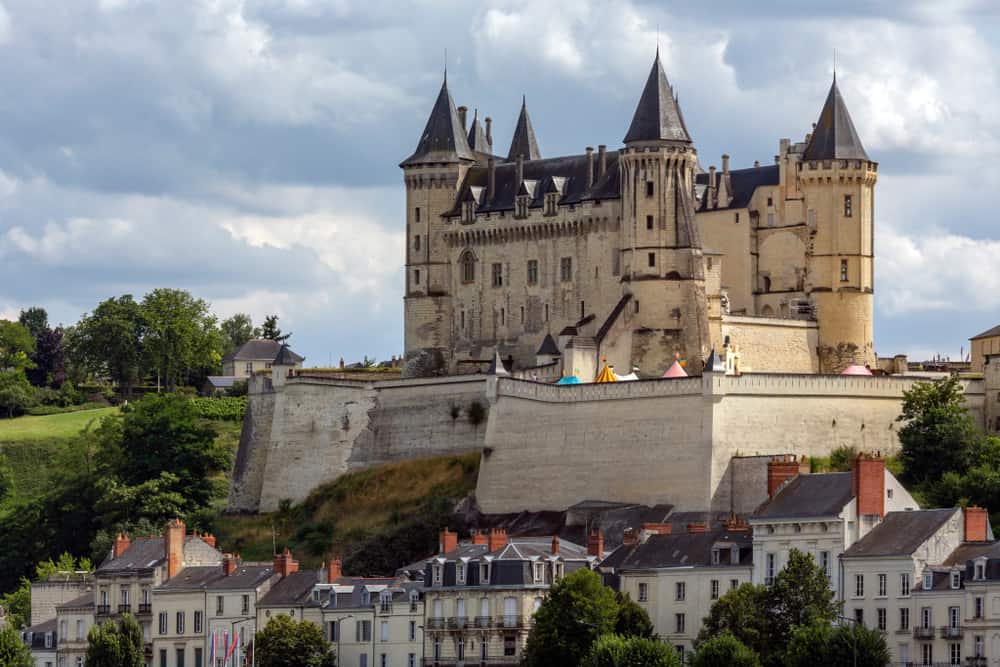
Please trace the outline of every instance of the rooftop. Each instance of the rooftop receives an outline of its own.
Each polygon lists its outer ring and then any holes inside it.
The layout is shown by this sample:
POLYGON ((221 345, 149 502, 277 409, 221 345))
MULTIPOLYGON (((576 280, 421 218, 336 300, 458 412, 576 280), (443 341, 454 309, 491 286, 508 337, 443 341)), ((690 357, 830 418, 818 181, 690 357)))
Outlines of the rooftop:
POLYGON ((754 515, 753 519, 779 519, 812 518, 838 516, 853 497, 852 472, 832 473, 800 474, 779 489, 774 498, 766 502, 754 515))
POLYGON ((961 510, 954 508, 943 509, 891 512, 886 515, 881 523, 874 528, 864 537, 844 552, 844 557, 876 557, 909 556, 961 510))

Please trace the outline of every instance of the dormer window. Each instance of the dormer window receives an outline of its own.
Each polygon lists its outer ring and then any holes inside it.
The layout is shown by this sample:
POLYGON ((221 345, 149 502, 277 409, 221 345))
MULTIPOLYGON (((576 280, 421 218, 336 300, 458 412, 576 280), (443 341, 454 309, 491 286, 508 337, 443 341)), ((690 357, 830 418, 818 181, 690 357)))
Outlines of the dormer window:
POLYGON ((925 572, 923 576, 923 589, 928 590, 932 589, 933 585, 933 572, 925 572))
POLYGON ((721 555, 719 549, 712 549, 711 554, 711 559, 712 565, 720 565, 721 561, 721 555))
POLYGON ((518 195, 516 199, 516 217, 521 218, 526 218, 528 215, 528 207, 529 199, 528 195, 518 195))
POLYGON ((470 223, 474 221, 474 202, 470 200, 470 201, 463 202, 463 221, 466 223, 470 223))
POLYGON ((442 565, 439 563, 435 563, 432 568, 432 579, 433 585, 442 585, 442 565))
POLYGON ((371 605, 371 598, 370 593, 367 589, 363 589, 361 595, 361 606, 366 607, 371 605))
POLYGON ((485 585, 489 583, 490 579, 490 567, 488 562, 480 563, 480 584, 485 585))
POLYGON ((974 580, 985 580, 985 562, 976 562, 974 566, 974 580))
POLYGON ((950 580, 951 588, 956 589, 960 588, 961 584, 961 573, 958 571, 952 571, 951 573, 950 580))
POLYGON ((534 565, 534 579, 535 583, 544 583, 544 563, 536 562, 534 565))
POLYGON ((562 579, 564 575, 564 564, 560 561, 554 562, 553 568, 554 572, 553 576, 554 582, 562 579))
POLYGON ((462 562, 456 563, 456 577, 458 585, 464 585, 466 582, 466 564, 462 562))
POLYGON ((555 215, 557 211, 558 197, 558 193, 550 193, 546 194, 545 201, 545 215, 555 215))

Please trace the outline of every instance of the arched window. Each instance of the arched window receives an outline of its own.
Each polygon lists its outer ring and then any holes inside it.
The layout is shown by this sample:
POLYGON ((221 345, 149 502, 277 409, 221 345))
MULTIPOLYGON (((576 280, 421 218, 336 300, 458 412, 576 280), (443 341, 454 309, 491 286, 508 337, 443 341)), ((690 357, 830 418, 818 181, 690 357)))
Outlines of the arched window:
POLYGON ((470 249, 462 255, 460 260, 462 280, 463 283, 471 283, 475 281, 475 268, 476 258, 470 249))

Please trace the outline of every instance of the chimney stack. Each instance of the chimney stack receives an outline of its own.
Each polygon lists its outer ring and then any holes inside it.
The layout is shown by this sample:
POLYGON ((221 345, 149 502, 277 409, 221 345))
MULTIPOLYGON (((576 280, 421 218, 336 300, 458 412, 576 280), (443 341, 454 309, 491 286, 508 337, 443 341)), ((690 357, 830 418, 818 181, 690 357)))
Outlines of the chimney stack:
POLYGON ((722 172, 725 176, 729 174, 729 163, 730 157, 728 154, 724 154, 721 156, 722 162, 722 172))
POLYGON ((343 576, 342 571, 342 561, 340 557, 333 557, 330 561, 327 567, 327 583, 332 584, 336 583, 337 580, 343 576))
POLYGON ((796 456, 786 454, 772 457, 768 463, 767 472, 767 490, 769 498, 774 498, 779 488, 788 480, 792 479, 798 475, 808 473, 808 464, 805 460, 798 462, 796 456))
POLYGON ((233 554, 227 554, 224 554, 223 561, 223 572, 224 576, 231 576, 237 568, 237 564, 236 559, 233 554))
POLYGON ((448 553, 455 550, 458 545, 458 536, 456 532, 452 532, 447 528, 443 528, 439 534, 439 553, 448 553))
POLYGON ((492 131, 491 133, 492 119, 488 115, 485 119, 485 132, 486 140, 491 152, 493 143, 492 140, 492 131))
POLYGON ((461 126, 464 133, 468 132, 466 121, 467 117, 467 107, 463 105, 458 107, 457 110, 461 126))
POLYGON ((716 196, 716 169, 714 165, 710 165, 709 170, 708 188, 707 197, 706 208, 712 209, 715 208, 716 196))
POLYGON ((116 537, 113 546, 113 551, 112 558, 119 558, 130 546, 130 539, 126 533, 119 533, 116 537))
POLYGON ((496 181, 495 176, 495 161, 493 157, 488 157, 488 172, 487 191, 486 202, 493 201, 495 194, 496 181))
POLYGON ((708 530, 705 522, 692 522, 687 524, 687 532, 692 534, 697 533, 704 533, 708 530))
POLYGON ((183 567, 183 549, 186 532, 186 526, 178 517, 167 523, 163 538, 164 540, 164 554, 167 561, 167 579, 173 578, 183 567))
POLYGON ((660 523, 646 522, 641 525, 641 529, 644 534, 651 535, 667 535, 672 534, 672 525, 668 523, 660 523))
POLYGON ((968 507, 963 510, 964 514, 964 541, 969 542, 985 542, 989 540, 988 519, 988 514, 986 509, 977 507, 968 507))
POLYGON ((594 164, 593 148, 587 145, 586 150, 586 163, 587 167, 586 180, 586 190, 590 190, 593 186, 594 164))
POLYGON ((603 558, 604 548, 604 539, 602 533, 598 530, 595 529, 589 533, 587 547, 588 555, 597 558, 603 558))
POLYGON ((216 549, 217 542, 216 538, 212 533, 206 533, 201 536, 202 541, 209 545, 209 546, 216 549))
POLYGON ((598 146, 598 178, 603 178, 606 172, 606 145, 602 144, 598 146))
POLYGON ((487 535, 486 531, 478 530, 472 530, 471 533, 472 540, 472 544, 477 545, 487 545, 487 535))
POLYGON ((516 169, 516 173, 515 194, 517 188, 519 188, 524 179, 523 171, 524 155, 520 153, 517 158, 516 169))
POLYGON ((855 459, 852 466, 852 478, 854 495, 856 499, 857 513, 859 517, 865 515, 877 515, 882 518, 885 513, 885 461, 881 457, 868 455, 861 453, 855 459))
POLYGON ((282 577, 285 577, 293 573, 298 572, 299 568, 299 563, 293 558, 291 553, 287 547, 286 547, 281 554, 276 555, 273 560, 273 568, 274 572, 282 577))
POLYGON ((490 528, 487 537, 487 551, 490 552, 496 551, 504 546, 508 543, 508 537, 506 529, 498 528, 490 528))
POLYGON ((623 534, 623 545, 629 546, 638 544, 640 536, 640 531, 636 529, 632 528, 627 528, 623 534))
POLYGON ((551 553, 554 555, 559 555, 559 539, 558 535, 553 535, 551 545, 551 553))
POLYGON ((760 167, 760 163, 759 160, 755 160, 754 163, 754 168, 758 168, 760 167))

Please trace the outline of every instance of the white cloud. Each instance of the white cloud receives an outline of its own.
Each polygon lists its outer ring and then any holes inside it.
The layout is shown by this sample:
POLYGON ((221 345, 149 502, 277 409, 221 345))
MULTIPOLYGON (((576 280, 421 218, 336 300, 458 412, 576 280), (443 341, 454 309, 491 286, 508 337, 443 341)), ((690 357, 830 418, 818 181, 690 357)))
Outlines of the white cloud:
POLYGON ((0 2, 0 45, 2 45, 10 38, 11 28, 11 21, 8 13, 3 4, 0 2))

